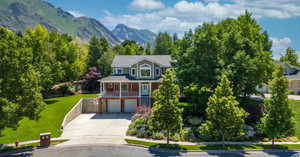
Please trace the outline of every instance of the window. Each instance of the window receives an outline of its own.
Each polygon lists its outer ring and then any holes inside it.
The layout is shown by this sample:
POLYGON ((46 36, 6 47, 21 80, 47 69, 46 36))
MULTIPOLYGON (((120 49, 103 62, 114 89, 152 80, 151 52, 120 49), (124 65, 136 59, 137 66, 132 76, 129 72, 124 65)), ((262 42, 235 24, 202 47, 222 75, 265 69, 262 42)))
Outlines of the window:
POLYGON ((113 88, 113 84, 112 83, 108 83, 108 88, 111 89, 113 88))
POLYGON ((140 66, 140 75, 142 78, 146 78, 151 77, 151 66, 147 64, 144 64, 140 66))
POLYGON ((121 68, 115 68, 115 74, 122 74, 123 73, 123 69, 121 68))
POLYGON ((128 84, 122 84, 122 91, 128 91, 128 84))
POLYGON ((156 76, 160 76, 160 68, 156 68, 155 71, 156 76))
POLYGON ((133 68, 131 70, 131 75, 134 76, 136 75, 136 70, 137 69, 133 68))

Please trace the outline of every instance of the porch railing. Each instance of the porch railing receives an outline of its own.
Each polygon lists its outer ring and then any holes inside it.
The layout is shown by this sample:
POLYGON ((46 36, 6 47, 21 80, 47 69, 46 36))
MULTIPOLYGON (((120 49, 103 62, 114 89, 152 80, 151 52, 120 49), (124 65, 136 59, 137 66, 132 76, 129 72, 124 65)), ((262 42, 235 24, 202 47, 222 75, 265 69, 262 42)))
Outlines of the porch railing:
MULTIPOLYGON (((102 96, 107 97, 111 96, 112 97, 116 97, 120 96, 120 92, 118 91, 116 91, 110 92, 107 91, 103 93, 102 96)), ((122 90, 121 95, 126 97, 127 95, 127 97, 130 96, 139 96, 139 93, 136 91, 131 91, 127 92, 123 91, 122 90)))

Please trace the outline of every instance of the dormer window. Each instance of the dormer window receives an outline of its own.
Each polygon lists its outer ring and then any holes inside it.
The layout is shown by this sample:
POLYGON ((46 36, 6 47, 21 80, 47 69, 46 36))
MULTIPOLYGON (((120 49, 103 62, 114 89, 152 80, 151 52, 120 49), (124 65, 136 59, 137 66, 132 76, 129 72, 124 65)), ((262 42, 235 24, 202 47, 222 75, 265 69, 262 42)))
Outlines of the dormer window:
POLYGON ((123 74, 123 69, 121 68, 116 68, 115 70, 115 74, 123 74))
POLYGON ((140 66, 140 76, 143 78, 147 78, 151 77, 151 66, 148 64, 144 64, 140 66))

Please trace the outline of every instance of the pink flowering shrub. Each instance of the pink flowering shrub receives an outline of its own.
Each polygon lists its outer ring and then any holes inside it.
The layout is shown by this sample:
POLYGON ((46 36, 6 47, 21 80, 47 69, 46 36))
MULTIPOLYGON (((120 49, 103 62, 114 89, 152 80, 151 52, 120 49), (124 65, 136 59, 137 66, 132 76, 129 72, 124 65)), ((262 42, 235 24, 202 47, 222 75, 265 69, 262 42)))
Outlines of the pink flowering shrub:
POLYGON ((145 106, 138 106, 136 109, 134 116, 132 117, 132 121, 134 121, 139 118, 143 118, 147 119, 150 115, 151 111, 151 107, 145 106))

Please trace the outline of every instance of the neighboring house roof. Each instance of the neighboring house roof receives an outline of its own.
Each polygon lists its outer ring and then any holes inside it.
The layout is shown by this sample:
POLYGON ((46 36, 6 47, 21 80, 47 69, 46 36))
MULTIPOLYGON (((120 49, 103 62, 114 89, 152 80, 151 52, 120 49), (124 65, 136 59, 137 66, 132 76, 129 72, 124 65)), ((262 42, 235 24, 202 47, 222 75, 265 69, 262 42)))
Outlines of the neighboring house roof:
POLYGON ((298 66, 290 65, 290 64, 285 62, 275 61, 275 64, 281 65, 285 68, 295 69, 296 70, 300 70, 300 67, 298 66))
POLYGON ((151 81, 149 80, 154 81, 161 82, 162 80, 162 78, 150 79, 136 79, 133 77, 131 77, 127 75, 112 75, 114 76, 109 76, 101 79, 97 81, 104 82, 131 82, 144 81, 148 81, 146 80, 151 81))
POLYGON ((141 61, 146 60, 157 64, 161 66, 162 67, 171 67, 171 56, 169 55, 116 55, 112 63, 111 67, 130 67, 135 64, 141 61))
POLYGON ((296 74, 292 75, 287 75, 287 77, 289 81, 296 80, 300 80, 300 72, 299 70, 296 74))
POLYGON ((291 65, 285 62, 275 61, 275 64, 282 65, 284 69, 290 69, 290 71, 285 71, 285 74, 288 80, 291 81, 296 80, 300 80, 300 67, 298 66, 291 65))

